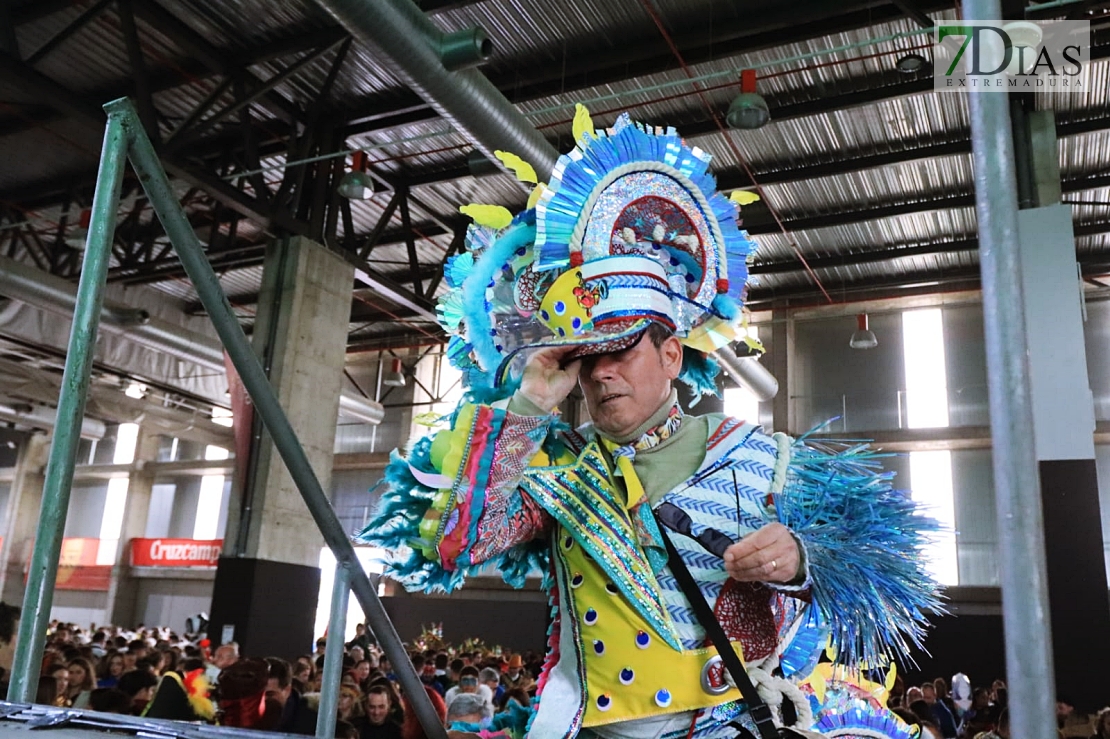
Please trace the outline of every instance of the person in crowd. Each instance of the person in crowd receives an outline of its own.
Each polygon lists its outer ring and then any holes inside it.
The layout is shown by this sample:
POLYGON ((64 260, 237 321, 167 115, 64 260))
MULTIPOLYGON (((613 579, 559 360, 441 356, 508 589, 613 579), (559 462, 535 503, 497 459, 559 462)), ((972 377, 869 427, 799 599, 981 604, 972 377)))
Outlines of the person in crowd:
POLYGON ((454 699, 461 695, 479 695, 488 707, 488 714, 492 715, 495 709, 492 692, 487 686, 480 683, 478 669, 472 666, 462 667, 458 685, 449 689, 444 697, 449 711, 454 699))
POLYGON ((404 704, 400 694, 395 683, 386 676, 382 675, 378 677, 372 677, 370 681, 370 689, 380 687, 388 692, 390 699, 390 717, 393 722, 399 725, 404 724, 404 704))
POLYGON ((446 725, 450 728, 465 731, 475 731, 487 724, 492 717, 492 711, 489 706, 481 696, 475 693, 462 693, 456 695, 454 699, 447 707, 446 725))
POLYGON ((131 706, 131 700, 129 696, 117 688, 97 688, 90 692, 88 708, 93 711, 109 713, 129 714, 131 706))
POLYGON ((940 729, 944 739, 957 739, 957 726, 954 716, 945 704, 938 699, 935 684, 931 682, 926 682, 920 688, 924 702, 928 705, 931 713, 931 719, 940 729))
POLYGON ((365 658, 357 661, 352 670, 352 674, 360 688, 365 691, 367 681, 372 670, 372 666, 370 660, 365 658))
POLYGON ((494 706, 498 706, 502 705, 502 700, 505 693, 505 687, 501 684, 500 675, 497 670, 490 667, 484 667, 479 673, 479 682, 490 691, 491 699, 494 706))
POLYGON ((957 707, 950 693, 947 681, 943 677, 939 677, 933 680, 934 689, 936 694, 937 701, 942 703, 947 707, 957 723, 960 717, 957 707))
POLYGON ((1110 707, 1106 707, 1098 711, 1095 726, 1095 730, 1090 739, 1110 739, 1110 707))
POLYGON ((1010 739, 1011 735, 1010 730, 1010 726, 1009 713, 1007 708, 1003 708, 999 713, 994 727, 976 735, 973 739, 1010 739))
POLYGON ((309 709, 300 693, 293 688, 293 669, 285 659, 270 657, 265 660, 268 666, 268 678, 265 696, 280 707, 280 717, 275 730, 285 733, 298 734, 313 734, 315 730, 316 712, 309 709))
POLYGON ((270 665, 262 659, 238 658, 231 664, 222 670, 219 676, 219 696, 220 724, 233 727, 269 730, 277 726, 281 717, 281 707, 272 699, 267 700, 265 694, 269 681, 270 665))
POLYGON ((37 686, 34 703, 41 705, 56 706, 59 697, 58 684, 54 677, 50 675, 40 675, 37 686))
POLYGON ((357 726, 361 730, 361 725, 365 720, 365 711, 360 690, 354 685, 350 683, 343 683, 340 687, 340 693, 337 705, 338 718, 357 726))
POLYGON ((220 673, 224 670, 236 663, 239 659, 239 647, 237 643, 233 641, 231 642, 218 646, 213 655, 211 662, 206 669, 206 674, 209 680, 214 684, 218 683, 220 673))
POLYGON ((58 662, 51 665, 42 673, 54 680, 56 685, 56 696, 54 704, 59 707, 70 707, 69 697, 68 699, 69 675, 68 668, 64 662, 58 662))
POLYGON ((361 735, 358 727, 346 721, 341 720, 337 720, 334 735, 335 739, 360 739, 361 735))
POLYGON ((141 715, 153 696, 156 687, 159 679, 149 670, 133 670, 124 674, 119 678, 118 689, 127 695, 131 702, 129 712, 133 715, 141 715))
POLYGON ((400 724, 396 722, 393 716, 393 697, 388 689, 380 685, 370 686, 366 696, 366 722, 362 729, 361 739, 401 739, 402 734, 400 724))
POLYGON ((80 657, 76 657, 67 664, 69 675, 68 685, 66 696, 70 706, 78 709, 87 707, 92 690, 96 689, 95 670, 87 659, 80 657))
POLYGON ((991 729, 990 694, 988 690, 980 687, 972 690, 972 704, 964 716, 959 729, 960 737, 971 737, 991 729))
POLYGON ((412 663, 415 670, 424 684, 432 688, 443 697, 446 692, 446 687, 442 679, 435 676, 435 670, 434 663, 427 661, 424 655, 417 653, 412 656, 412 663))
POLYGON ((120 678, 124 671, 124 662, 123 655, 114 649, 110 649, 101 660, 97 669, 97 687, 102 688, 113 688, 117 686, 120 678))
POLYGON ((316 673, 315 665, 311 656, 305 655, 298 657, 293 668, 294 672, 293 679, 301 682, 304 688, 304 693, 314 689, 318 686, 315 684, 316 673))
MULTIPOLYGON (((424 731, 409 700, 404 697, 403 702, 403 710, 402 739, 428 739, 424 731)), ((446 705, 441 694, 429 685, 424 685, 425 692, 432 704, 433 709, 441 721, 445 722, 447 717, 446 705)))
POLYGON ((366 625, 361 622, 355 626, 356 632, 355 636, 351 641, 346 644, 346 648, 350 649, 356 646, 360 647, 367 656, 369 654, 371 645, 373 645, 374 641, 366 625))
POLYGON ((348 649, 346 655, 352 662, 356 663, 366 658, 365 650, 360 646, 356 644, 348 649))
POLYGON ((502 678, 502 684, 506 690, 519 687, 526 690, 530 689, 534 684, 534 680, 531 674, 525 669, 522 654, 514 653, 509 660, 507 669, 502 678))
POLYGON ((105 645, 107 634, 101 630, 97 630, 92 636, 90 646, 91 651, 93 656, 98 659, 102 658, 107 652, 105 645))

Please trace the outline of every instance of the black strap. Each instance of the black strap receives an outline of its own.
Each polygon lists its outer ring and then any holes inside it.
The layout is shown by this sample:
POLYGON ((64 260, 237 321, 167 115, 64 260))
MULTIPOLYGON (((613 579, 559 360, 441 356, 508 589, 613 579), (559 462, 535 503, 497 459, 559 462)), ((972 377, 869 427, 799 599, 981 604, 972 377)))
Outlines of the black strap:
POLYGON ((660 525, 660 531, 668 553, 668 564, 671 571, 694 611, 695 615, 722 659, 723 663, 740 691, 756 724, 760 739, 780 739, 780 732, 774 722, 771 710, 759 695, 740 659, 689 570, 674 546, 664 527, 660 525))

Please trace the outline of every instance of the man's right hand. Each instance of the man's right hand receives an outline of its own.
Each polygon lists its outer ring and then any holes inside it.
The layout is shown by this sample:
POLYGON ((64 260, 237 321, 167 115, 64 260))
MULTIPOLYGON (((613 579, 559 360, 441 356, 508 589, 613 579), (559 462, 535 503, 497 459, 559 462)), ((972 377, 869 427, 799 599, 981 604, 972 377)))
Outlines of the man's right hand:
POLYGON ((577 382, 581 361, 577 359, 563 365, 563 358, 577 347, 551 347, 533 352, 528 358, 518 392, 538 407, 549 411, 553 409, 569 395, 577 382))

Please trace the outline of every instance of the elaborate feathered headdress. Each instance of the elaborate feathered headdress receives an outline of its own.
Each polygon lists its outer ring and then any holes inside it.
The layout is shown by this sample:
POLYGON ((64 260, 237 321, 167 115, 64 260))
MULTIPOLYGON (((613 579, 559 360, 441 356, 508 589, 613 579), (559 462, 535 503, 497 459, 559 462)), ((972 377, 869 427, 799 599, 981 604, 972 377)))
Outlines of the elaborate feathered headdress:
POLYGON ((741 337, 742 299, 747 277, 747 261, 757 245, 738 227, 737 207, 749 193, 737 193, 732 200, 719 193, 708 167, 711 155, 685 144, 672 128, 647 127, 622 114, 610 130, 596 132, 586 109, 579 105, 573 129, 577 147, 559 159, 548 184, 539 183, 533 168, 514 155, 498 151, 498 157, 524 181, 536 184, 526 210, 515 216, 502 206, 472 205, 460 209, 474 219, 466 238, 467 251, 449 260, 444 278, 452 290, 439 302, 438 317, 452 337, 447 351, 453 364, 468 371, 470 385, 498 384, 519 350, 543 346, 575 346, 568 358, 621 350, 634 344, 650 323, 657 322, 672 330, 688 349, 682 377, 697 393, 714 392, 715 363, 706 356, 741 337))

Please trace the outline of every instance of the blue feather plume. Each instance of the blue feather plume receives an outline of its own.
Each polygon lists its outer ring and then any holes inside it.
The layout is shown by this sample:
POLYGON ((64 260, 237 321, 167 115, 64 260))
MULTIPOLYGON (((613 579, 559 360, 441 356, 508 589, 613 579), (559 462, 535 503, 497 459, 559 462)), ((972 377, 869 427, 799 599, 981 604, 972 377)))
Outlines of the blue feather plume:
POLYGON ((896 656, 904 664, 912 664, 911 648, 922 648, 927 612, 943 612, 936 583, 924 568, 921 552, 931 534, 940 530, 939 522, 922 513, 906 491, 896 490, 891 486, 892 473, 882 472, 881 455, 862 443, 808 441, 804 436, 793 447, 785 490, 774 498, 777 519, 792 530, 802 542, 808 559, 813 596, 838 653, 837 662, 852 667, 864 662, 873 665, 883 663, 883 657, 896 656))
POLYGON ((685 348, 683 352, 683 363, 678 379, 688 385, 693 395, 690 405, 695 406, 700 400, 703 395, 718 395, 716 379, 720 370, 718 362, 712 357, 696 350, 685 348))
POLYGON ((479 256, 474 265, 463 281, 463 309, 467 340, 472 346, 480 366, 487 371, 491 372, 497 369, 502 359, 502 353, 496 348, 491 317, 491 308, 487 300, 487 289, 513 257, 518 248, 529 246, 535 239, 535 228, 524 219, 510 227, 479 256))

